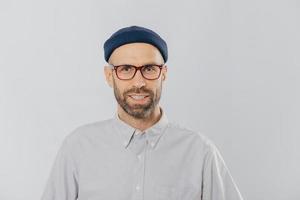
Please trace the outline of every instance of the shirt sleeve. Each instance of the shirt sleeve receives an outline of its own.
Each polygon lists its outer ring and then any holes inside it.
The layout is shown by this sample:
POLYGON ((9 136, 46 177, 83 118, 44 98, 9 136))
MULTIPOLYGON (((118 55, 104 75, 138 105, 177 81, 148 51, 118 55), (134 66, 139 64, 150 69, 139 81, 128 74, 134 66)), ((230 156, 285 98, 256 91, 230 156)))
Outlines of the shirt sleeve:
POLYGON ((243 200, 243 199, 230 173, 221 155, 216 147, 211 143, 210 143, 208 152, 206 156, 205 161, 203 175, 202 200, 243 200))
POLYGON ((66 137, 56 156, 54 163, 51 170, 50 175, 46 184, 41 200, 76 200, 78 195, 78 191, 77 174, 74 162, 74 160, 71 155, 71 147, 69 137, 66 137))

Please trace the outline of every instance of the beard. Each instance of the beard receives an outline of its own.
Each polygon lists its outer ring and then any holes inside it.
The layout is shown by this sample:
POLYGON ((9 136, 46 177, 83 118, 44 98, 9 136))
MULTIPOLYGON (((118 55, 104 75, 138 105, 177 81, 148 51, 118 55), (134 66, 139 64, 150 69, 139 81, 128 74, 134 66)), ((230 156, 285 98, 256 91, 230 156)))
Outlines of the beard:
POLYGON ((129 115, 137 119, 145 119, 151 115, 154 111, 160 100, 161 94, 162 82, 160 86, 160 87, 156 89, 155 93, 152 91, 144 87, 138 88, 133 88, 128 90, 121 93, 119 89, 116 86, 115 81, 114 83, 114 94, 116 99, 118 103, 125 112, 129 115), (148 97, 148 101, 146 103, 142 104, 134 104, 129 102, 129 98, 132 98, 127 95, 131 93, 135 93, 137 94, 141 93, 145 93, 149 95, 148 97))

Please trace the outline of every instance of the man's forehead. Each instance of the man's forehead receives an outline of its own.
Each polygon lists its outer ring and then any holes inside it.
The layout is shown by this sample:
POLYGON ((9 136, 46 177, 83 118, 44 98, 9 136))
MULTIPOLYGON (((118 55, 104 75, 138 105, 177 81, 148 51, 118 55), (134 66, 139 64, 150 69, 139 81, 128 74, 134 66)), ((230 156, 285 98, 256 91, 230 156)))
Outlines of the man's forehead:
POLYGON ((119 61, 124 62, 128 62, 130 63, 135 62, 140 63, 138 62, 143 62, 143 64, 150 63, 160 63, 160 64, 164 62, 163 58, 159 50, 154 46, 150 44, 146 43, 129 43, 131 44, 126 44, 119 47, 114 50, 109 60, 110 62, 112 61, 117 62, 119 61))

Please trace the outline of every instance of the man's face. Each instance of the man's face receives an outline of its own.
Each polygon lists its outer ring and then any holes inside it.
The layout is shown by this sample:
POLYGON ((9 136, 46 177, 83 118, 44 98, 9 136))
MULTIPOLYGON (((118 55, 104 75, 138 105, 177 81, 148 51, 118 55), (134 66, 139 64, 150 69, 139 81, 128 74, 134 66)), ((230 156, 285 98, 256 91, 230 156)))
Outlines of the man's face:
MULTIPOLYGON (((128 114, 133 117, 139 119, 144 119, 153 113, 160 100, 162 88, 162 83, 165 79, 167 70, 166 66, 164 66, 158 79, 154 80, 148 80, 143 77, 140 71, 137 71, 133 79, 129 80, 121 80, 116 76, 116 72, 109 68, 110 67, 105 67, 105 71, 106 79, 109 84, 114 90, 114 94, 119 106, 128 114), (141 99, 134 98, 136 96, 145 97, 141 99)), ((160 65, 164 63, 164 61, 158 49, 153 46, 149 44, 143 43, 132 43, 118 47, 120 48, 115 49, 110 58, 108 62, 114 65, 128 64, 137 66, 141 66, 147 64, 156 64, 160 65)))

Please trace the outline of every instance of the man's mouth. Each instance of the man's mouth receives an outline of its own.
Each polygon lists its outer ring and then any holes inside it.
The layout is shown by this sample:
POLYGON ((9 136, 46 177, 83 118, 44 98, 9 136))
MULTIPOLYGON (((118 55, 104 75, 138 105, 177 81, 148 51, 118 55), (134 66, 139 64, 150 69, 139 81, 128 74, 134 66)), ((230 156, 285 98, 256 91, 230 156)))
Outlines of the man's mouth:
POLYGON ((127 95, 132 98, 130 99, 133 99, 137 101, 140 101, 145 99, 150 96, 147 94, 131 94, 133 95, 127 95))

